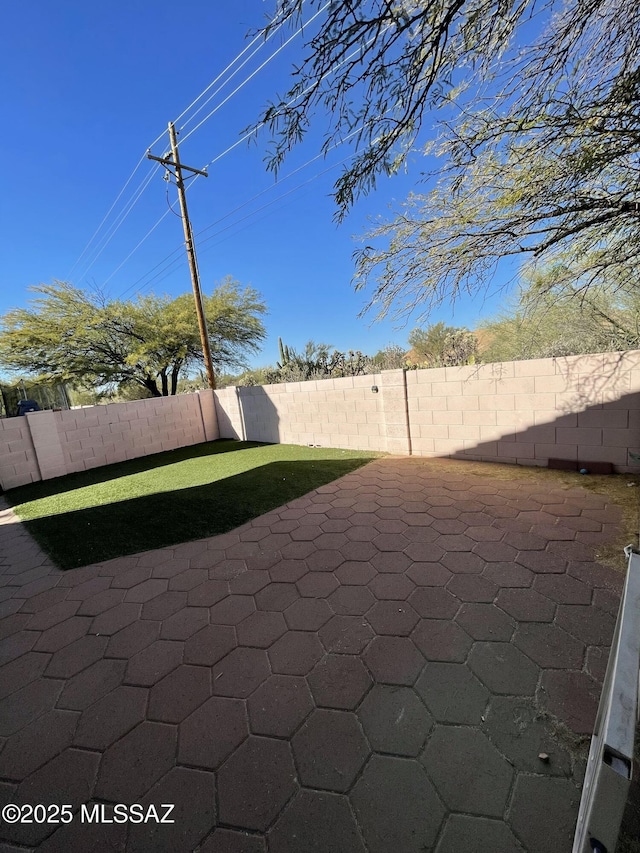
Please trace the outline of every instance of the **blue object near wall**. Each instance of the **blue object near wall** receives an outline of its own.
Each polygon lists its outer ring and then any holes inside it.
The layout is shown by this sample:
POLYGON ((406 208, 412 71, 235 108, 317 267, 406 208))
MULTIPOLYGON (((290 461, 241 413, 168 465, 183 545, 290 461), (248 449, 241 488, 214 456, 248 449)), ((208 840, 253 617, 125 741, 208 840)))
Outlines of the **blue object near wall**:
POLYGON ((24 415, 29 412, 40 411, 40 407, 38 403, 34 400, 19 400, 17 408, 17 415, 19 416, 24 415))

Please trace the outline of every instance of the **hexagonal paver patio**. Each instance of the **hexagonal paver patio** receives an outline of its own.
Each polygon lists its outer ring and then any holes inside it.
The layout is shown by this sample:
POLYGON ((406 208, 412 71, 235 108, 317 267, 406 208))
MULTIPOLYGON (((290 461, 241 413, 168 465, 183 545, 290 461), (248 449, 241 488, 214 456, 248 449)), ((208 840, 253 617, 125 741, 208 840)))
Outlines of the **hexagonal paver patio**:
POLYGON ((177 853, 471 853, 480 849, 506 853, 570 853, 586 750, 575 743, 592 729, 623 576, 595 562, 593 547, 613 536, 617 509, 584 489, 543 489, 527 476, 503 480, 417 459, 383 458, 225 535, 65 572, 53 567, 9 510, 0 511, 0 781, 3 803, 70 803, 75 817, 70 824, 0 824, 2 850, 173 851, 177 853), (115 803, 153 805, 175 802, 175 824, 91 824, 81 821, 81 806, 98 803, 108 817, 115 803))

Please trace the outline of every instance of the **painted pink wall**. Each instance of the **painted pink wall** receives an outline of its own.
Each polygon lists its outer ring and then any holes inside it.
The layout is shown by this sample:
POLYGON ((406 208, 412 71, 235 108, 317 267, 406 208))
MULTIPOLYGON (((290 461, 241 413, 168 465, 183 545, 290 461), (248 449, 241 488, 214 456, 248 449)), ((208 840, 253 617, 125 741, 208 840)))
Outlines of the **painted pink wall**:
POLYGON ((54 477, 215 439, 218 435, 213 393, 209 392, 53 412, 49 411, 35 412, 22 417, 0 420, 0 481, 4 489, 43 479, 54 477))
POLYGON ((588 462, 611 462, 618 471, 638 470, 635 454, 640 457, 640 351, 408 371, 392 371, 370 376, 248 388, 228 388, 215 393, 221 437, 363 449, 427 456, 446 456, 529 465, 547 465, 549 457, 588 462), (370 390, 374 384, 380 389, 376 395, 370 390))
POLYGON ((388 371, 374 375, 265 386, 234 388, 59 412, 35 412, 19 418, 0 419, 0 482, 5 490, 26 483, 215 439, 219 437, 431 456, 443 456, 531 465, 546 465, 550 457, 585 463, 609 462, 619 471, 637 471, 640 459, 640 351, 625 352, 410 371, 388 371))

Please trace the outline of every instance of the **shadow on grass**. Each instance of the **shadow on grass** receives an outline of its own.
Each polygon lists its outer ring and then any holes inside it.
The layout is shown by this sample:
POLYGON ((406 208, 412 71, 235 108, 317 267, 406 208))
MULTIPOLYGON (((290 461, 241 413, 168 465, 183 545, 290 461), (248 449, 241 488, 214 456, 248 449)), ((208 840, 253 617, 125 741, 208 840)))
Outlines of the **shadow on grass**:
MULTIPOLYGON (((352 458, 308 461, 283 461, 273 462, 209 484, 146 496, 25 521, 27 529, 60 568, 70 569, 109 559, 224 533, 258 516, 305 494, 366 464, 371 458, 352 458)), ((28 498, 35 499, 31 491, 28 498)))
POLYGON ((243 441, 220 439, 213 441, 184 447, 96 468, 22 486, 9 490, 6 494, 6 498, 12 506, 27 502, 62 494, 101 483, 105 483, 129 476, 194 459, 208 457, 220 454, 268 446, 265 442, 243 441))

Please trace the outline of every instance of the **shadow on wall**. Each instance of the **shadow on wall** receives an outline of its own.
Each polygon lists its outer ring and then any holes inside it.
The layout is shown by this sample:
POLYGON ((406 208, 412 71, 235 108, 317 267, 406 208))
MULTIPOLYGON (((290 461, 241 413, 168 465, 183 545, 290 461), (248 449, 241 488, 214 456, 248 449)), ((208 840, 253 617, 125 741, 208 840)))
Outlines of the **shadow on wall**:
MULTIPOLYGON (((565 413, 534 412, 535 425, 519 427, 514 423, 500 425, 500 413, 487 412, 486 424, 463 425, 461 432, 467 436, 461 440, 450 439, 451 449, 448 455, 454 458, 513 463, 525 465, 547 465, 549 459, 560 460, 567 463, 564 468, 586 469, 598 474, 598 467, 612 465, 616 471, 634 471, 640 469, 640 392, 634 392, 606 401, 587 405, 579 411, 577 401, 568 400, 561 406, 565 413), (490 423, 494 415, 498 423, 490 423)), ((522 412, 522 419, 531 422, 531 413, 522 412)), ((582 393, 582 404, 586 403, 587 395, 582 393)), ((519 413, 514 411, 512 420, 516 420, 519 413)))
POLYGON ((244 387, 231 387, 215 393, 220 396, 216 399, 216 410, 221 437, 245 440, 250 436, 249 440, 267 443, 281 443, 279 415, 270 397, 262 386, 246 386, 244 387))

